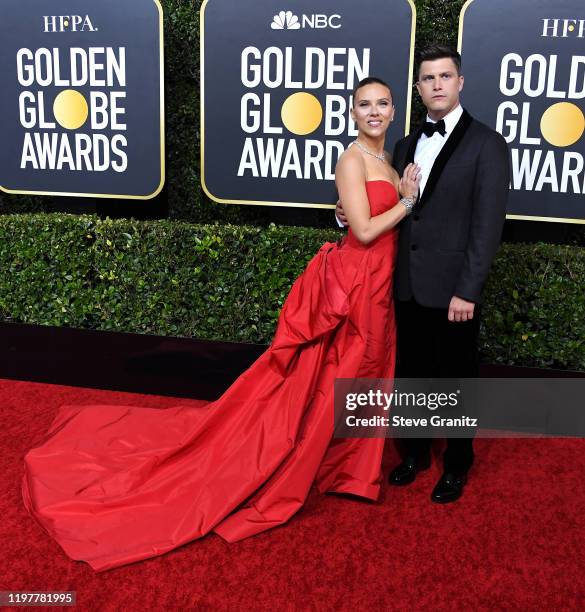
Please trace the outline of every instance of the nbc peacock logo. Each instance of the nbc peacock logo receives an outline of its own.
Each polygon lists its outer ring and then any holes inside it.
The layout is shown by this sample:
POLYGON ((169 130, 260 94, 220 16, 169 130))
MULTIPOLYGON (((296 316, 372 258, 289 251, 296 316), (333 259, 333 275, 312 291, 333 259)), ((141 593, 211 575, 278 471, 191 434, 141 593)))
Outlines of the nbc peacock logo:
POLYGON ((271 29, 300 29, 301 26, 298 17, 291 12, 293 11, 280 11, 278 14, 274 15, 273 20, 271 24, 271 29))

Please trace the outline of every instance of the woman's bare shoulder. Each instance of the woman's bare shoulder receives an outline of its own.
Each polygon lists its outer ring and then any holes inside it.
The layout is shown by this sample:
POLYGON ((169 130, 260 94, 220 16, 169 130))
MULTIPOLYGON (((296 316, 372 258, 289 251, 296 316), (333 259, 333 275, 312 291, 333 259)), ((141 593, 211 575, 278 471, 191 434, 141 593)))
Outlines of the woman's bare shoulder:
POLYGON ((365 170, 363 158, 362 156, 356 147, 350 147, 344 151, 339 158, 336 167, 336 176, 340 173, 352 173, 358 172, 365 175, 365 170))

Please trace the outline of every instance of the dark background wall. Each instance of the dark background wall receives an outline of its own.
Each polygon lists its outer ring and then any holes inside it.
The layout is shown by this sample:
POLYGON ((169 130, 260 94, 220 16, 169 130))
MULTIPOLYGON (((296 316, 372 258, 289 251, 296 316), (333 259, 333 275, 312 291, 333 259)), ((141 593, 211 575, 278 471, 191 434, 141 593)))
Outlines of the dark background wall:
MULTIPOLYGON (((217 222, 265 226, 270 223, 319 227, 330 227, 332 223, 332 211, 215 204, 202 193, 199 181, 199 13, 201 2, 189 0, 161 0, 164 14, 167 143, 166 186, 161 195, 151 201, 133 201, 65 198, 61 197, 11 196, 0 193, 0 214, 35 212, 75 212, 96 213, 102 217, 146 219, 167 218, 200 223, 217 222)), ((417 14, 416 51, 434 40, 457 46, 459 15, 465 0, 415 0, 417 14)), ((585 245, 585 225, 522 221, 507 221, 503 240, 510 242, 543 242, 585 245)), ((415 126, 425 117, 424 108, 415 89, 413 100, 411 126, 415 126)))

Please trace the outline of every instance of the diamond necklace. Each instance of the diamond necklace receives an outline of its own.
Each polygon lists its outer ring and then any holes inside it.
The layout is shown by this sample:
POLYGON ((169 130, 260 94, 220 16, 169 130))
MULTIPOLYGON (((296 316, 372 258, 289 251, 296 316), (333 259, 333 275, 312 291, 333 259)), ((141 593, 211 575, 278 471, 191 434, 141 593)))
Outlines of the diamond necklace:
POLYGON ((363 152, 376 158, 383 162, 387 161, 386 160, 384 153, 380 154, 378 154, 371 152, 366 148, 365 148, 357 139, 352 142, 352 144, 357 144, 358 146, 363 152))

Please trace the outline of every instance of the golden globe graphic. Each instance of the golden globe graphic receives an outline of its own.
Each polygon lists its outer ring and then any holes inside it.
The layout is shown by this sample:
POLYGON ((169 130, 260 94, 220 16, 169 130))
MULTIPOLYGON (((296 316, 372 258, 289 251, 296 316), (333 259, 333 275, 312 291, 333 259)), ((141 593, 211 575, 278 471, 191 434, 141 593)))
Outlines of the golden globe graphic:
POLYGON ((396 116, 387 137, 387 149, 407 133, 410 121, 411 83, 415 13, 414 4, 408 0, 370 0, 358 6, 348 0, 312 2, 298 1, 289 6, 266 0, 244 4, 231 0, 204 0, 201 11, 201 184, 208 196, 217 202, 303 207, 331 207, 335 202, 334 169, 339 156, 358 134, 350 115, 352 87, 363 78, 374 75, 386 80, 392 87, 396 116))
POLYGON ((3 140, 0 150, 0 189, 9 193, 47 194, 137 199, 149 199, 161 191, 164 181, 164 126, 162 10, 158 0, 129 0, 125 3, 124 20, 120 19, 119 3, 108 0, 89 6, 79 0, 63 0, 48 11, 46 3, 39 0, 5 0, 0 25, 0 71, 7 77, 5 86, 0 92, 0 112, 3 140), (133 28, 129 29, 126 20, 132 20, 133 28))
POLYGON ((303 135, 309 134, 315 131, 321 123, 323 116, 323 110, 318 100, 314 95, 304 92, 298 92, 288 97, 282 106, 281 113, 282 121, 284 125, 292 134, 303 135))
POLYGON ((562 0, 534 3, 529 0, 517 0, 513 3, 502 0, 470 0, 461 11, 459 41, 465 79, 463 102, 475 117, 499 131, 505 137, 510 149, 512 174, 507 218, 560 222, 585 223, 585 54, 585 4, 576 0, 562 0))
POLYGON ((83 95, 79 91, 68 89, 60 92, 55 98, 53 105, 53 113, 57 122, 63 127, 72 130, 80 129, 85 123, 88 117, 89 109, 87 101, 83 95))
POLYGON ((551 144, 557 147, 566 147, 575 144, 582 136, 585 129, 585 117, 582 110, 573 103, 563 102, 551 105, 542 115, 540 126, 541 132, 544 138, 551 144))

